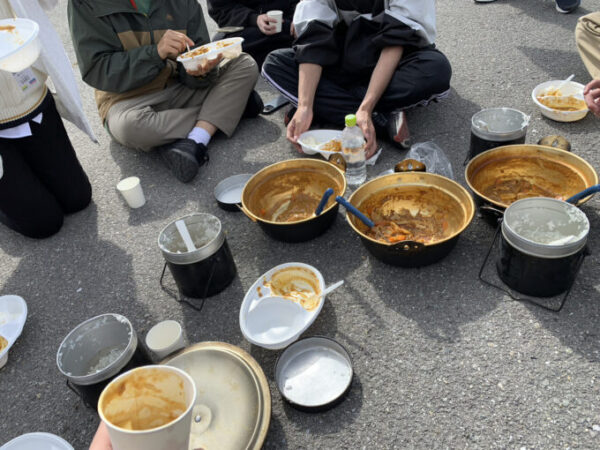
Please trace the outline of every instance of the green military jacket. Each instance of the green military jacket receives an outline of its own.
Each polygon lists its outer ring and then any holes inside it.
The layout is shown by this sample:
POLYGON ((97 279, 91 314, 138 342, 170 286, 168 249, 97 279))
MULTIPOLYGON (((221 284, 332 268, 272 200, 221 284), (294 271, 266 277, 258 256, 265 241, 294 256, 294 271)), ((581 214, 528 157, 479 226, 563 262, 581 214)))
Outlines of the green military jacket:
POLYGON ((96 102, 103 122, 111 106, 117 102, 164 89, 171 80, 178 77, 179 81, 193 88, 210 82, 210 76, 205 78, 195 78, 188 75, 181 64, 169 59, 163 61, 158 55, 157 44, 168 29, 185 33, 198 45, 204 44, 210 41, 202 10, 197 0, 152 0, 147 15, 137 11, 135 0, 68 0, 68 15, 71 34, 81 75, 84 81, 96 89, 96 102))

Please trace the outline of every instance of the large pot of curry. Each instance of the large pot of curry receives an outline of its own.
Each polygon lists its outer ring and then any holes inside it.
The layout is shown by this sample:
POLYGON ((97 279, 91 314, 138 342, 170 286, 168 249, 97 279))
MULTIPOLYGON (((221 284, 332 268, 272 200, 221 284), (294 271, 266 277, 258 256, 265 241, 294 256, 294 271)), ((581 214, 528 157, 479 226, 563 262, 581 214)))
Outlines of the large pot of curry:
POLYGON ((471 196, 462 186, 450 179, 434 174, 422 172, 405 172, 386 175, 375 179, 363 185, 349 198, 349 202, 372 220, 376 226, 369 228, 353 215, 347 213, 346 218, 349 224, 360 237, 366 248, 377 258, 388 264, 407 267, 415 267, 427 265, 438 261, 447 255, 455 245, 459 236, 463 232, 473 219, 475 207, 471 196))
MULTIPOLYGON (((465 170, 465 178, 468 185, 474 193, 482 211, 496 211, 499 216, 511 204, 517 200, 530 197, 548 197, 564 200, 581 191, 598 183, 598 175, 590 164, 580 157, 567 151, 552 147, 537 145, 510 145, 495 148, 482 153, 472 158, 465 170)), ((582 204, 591 198, 591 194, 577 203, 582 204)))
POLYGON ((346 181, 343 172, 329 162, 309 158, 288 160, 276 163, 259 171, 246 183, 242 195, 242 210, 252 220, 258 223, 266 234, 278 240, 289 242, 300 242, 310 240, 325 232, 332 224, 337 216, 338 206, 334 199, 339 195, 343 195, 346 189, 346 181), (315 210, 328 187, 334 190, 320 216, 315 216, 315 210))

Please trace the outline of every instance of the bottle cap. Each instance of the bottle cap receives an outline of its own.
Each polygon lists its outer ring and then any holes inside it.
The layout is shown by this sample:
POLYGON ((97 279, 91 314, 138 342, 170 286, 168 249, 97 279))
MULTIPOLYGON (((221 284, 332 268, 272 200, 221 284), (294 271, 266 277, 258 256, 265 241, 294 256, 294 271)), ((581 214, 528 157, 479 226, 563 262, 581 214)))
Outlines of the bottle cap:
POLYGON ((347 127, 352 127, 356 126, 356 124, 357 120, 355 115, 354 114, 350 114, 345 116, 345 123, 347 127))

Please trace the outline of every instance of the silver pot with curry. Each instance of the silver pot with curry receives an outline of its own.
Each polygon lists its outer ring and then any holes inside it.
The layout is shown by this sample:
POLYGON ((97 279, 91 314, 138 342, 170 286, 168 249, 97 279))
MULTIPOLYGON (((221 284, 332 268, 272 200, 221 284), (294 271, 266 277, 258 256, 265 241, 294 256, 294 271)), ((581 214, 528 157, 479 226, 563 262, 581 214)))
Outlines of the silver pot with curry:
POLYGON ((314 238, 322 234, 333 224, 338 212, 338 205, 334 200, 335 196, 345 194, 346 182, 343 172, 329 162, 313 159, 294 159, 276 163, 265 168, 258 172, 246 183, 242 195, 242 211, 252 220, 258 223, 266 234, 275 239, 287 242, 303 242, 314 238), (332 188, 334 193, 327 202, 321 214, 316 215, 315 211, 327 188, 332 188))

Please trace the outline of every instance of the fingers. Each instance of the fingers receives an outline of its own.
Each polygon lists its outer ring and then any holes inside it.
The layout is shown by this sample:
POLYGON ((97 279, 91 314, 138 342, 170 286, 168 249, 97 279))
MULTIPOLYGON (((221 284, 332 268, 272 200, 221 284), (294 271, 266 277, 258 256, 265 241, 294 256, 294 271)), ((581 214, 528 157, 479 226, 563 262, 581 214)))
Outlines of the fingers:
POLYGON ((591 91, 593 89, 600 88, 600 80, 593 80, 587 84, 584 89, 583 94, 585 95, 591 91))

